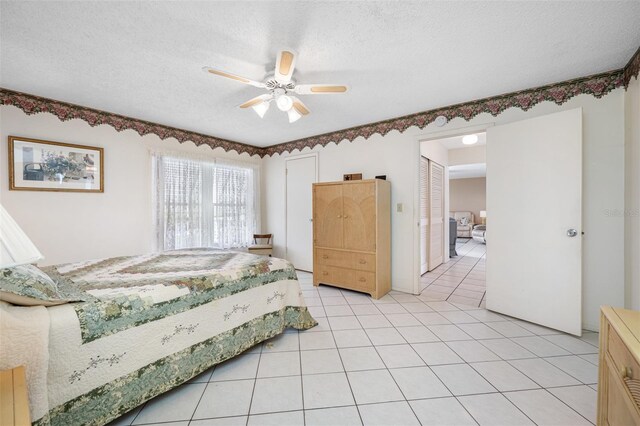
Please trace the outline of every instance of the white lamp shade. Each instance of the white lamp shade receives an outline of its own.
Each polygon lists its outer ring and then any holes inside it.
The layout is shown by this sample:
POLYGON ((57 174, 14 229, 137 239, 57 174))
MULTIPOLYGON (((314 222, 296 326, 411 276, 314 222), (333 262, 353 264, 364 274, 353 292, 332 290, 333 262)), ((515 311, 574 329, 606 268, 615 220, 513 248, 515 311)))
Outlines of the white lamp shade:
POLYGON ((0 268, 7 268, 25 264, 34 263, 44 258, 39 251, 6 210, 0 204, 0 268))
POLYGON ((296 121, 302 117, 303 116, 294 109, 296 108, 292 108, 287 111, 289 122, 290 123, 292 123, 296 121))
POLYGON ((481 218, 485 218, 487 217, 486 212, 487 211, 480 211, 480 216, 481 218))
POLYGON ((255 112, 256 112, 262 119, 268 110, 270 105, 270 104, 267 100, 257 104, 253 106, 252 107, 255 112))

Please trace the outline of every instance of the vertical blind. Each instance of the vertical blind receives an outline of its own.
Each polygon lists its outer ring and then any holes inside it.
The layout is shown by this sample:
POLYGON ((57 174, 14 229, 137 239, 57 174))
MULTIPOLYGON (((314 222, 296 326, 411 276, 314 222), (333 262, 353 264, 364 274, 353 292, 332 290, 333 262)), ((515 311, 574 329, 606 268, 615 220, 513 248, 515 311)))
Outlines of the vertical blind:
POLYGON ((249 246, 258 222, 257 213, 259 204, 257 179, 259 174, 255 166, 249 165, 245 166, 156 154, 154 156, 155 214, 157 249, 164 250, 199 247, 231 248, 249 246))

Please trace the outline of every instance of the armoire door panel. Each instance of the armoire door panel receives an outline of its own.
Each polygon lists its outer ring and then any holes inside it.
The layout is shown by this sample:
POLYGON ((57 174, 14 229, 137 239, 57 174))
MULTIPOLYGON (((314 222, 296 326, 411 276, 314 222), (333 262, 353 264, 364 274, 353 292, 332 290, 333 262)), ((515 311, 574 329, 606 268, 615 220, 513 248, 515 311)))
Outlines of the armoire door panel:
POLYGON ((344 248, 348 249, 375 252, 376 230, 376 204, 375 183, 369 182, 370 183, 348 184, 343 185, 343 197, 344 203, 343 207, 344 231, 344 248))
POLYGON ((344 225, 343 220, 343 186, 339 184, 334 185, 323 185, 314 187, 314 244, 318 247, 324 247, 343 248, 343 231, 344 225))

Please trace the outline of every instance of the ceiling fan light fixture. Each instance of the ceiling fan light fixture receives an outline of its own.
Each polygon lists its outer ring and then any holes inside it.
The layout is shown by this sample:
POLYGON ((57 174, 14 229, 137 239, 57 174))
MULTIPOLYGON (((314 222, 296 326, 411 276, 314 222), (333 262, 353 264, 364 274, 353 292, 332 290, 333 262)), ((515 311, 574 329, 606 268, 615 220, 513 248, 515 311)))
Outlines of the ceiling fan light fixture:
POLYGON ((462 138, 462 141, 464 145, 472 145, 478 142, 478 135, 476 134, 470 134, 472 135, 467 135, 462 138))
POLYGON ((289 122, 290 123, 292 123, 300 119, 302 116, 295 108, 291 108, 287 111, 289 122))
POLYGON ((263 118, 266 113, 269 109, 270 103, 269 101, 264 101, 262 102, 257 104, 253 106, 252 105, 252 109, 261 117, 259 118, 263 118))
POLYGON ((288 111, 292 108, 293 104, 293 100, 289 96, 285 95, 281 95, 277 98, 276 103, 278 108, 282 111, 288 111))

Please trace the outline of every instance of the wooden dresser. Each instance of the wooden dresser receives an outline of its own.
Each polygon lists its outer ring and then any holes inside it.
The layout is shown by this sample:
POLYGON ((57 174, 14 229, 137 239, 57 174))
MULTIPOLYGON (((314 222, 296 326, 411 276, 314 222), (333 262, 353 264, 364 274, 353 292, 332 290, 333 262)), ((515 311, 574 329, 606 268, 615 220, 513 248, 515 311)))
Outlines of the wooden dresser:
POLYGON ((31 425, 27 390, 25 369, 22 365, 13 369, 0 371, 0 426, 26 426, 31 425))
POLYGON ((390 266, 391 246, 390 235, 391 229, 390 182, 383 180, 361 180, 340 182, 318 183, 313 185, 313 205, 314 285, 326 284, 371 294, 376 300, 391 290, 391 275, 390 266))
POLYGON ((625 426, 640 425, 640 312, 604 306, 601 311, 600 347, 599 366, 598 401, 598 425, 625 426))

